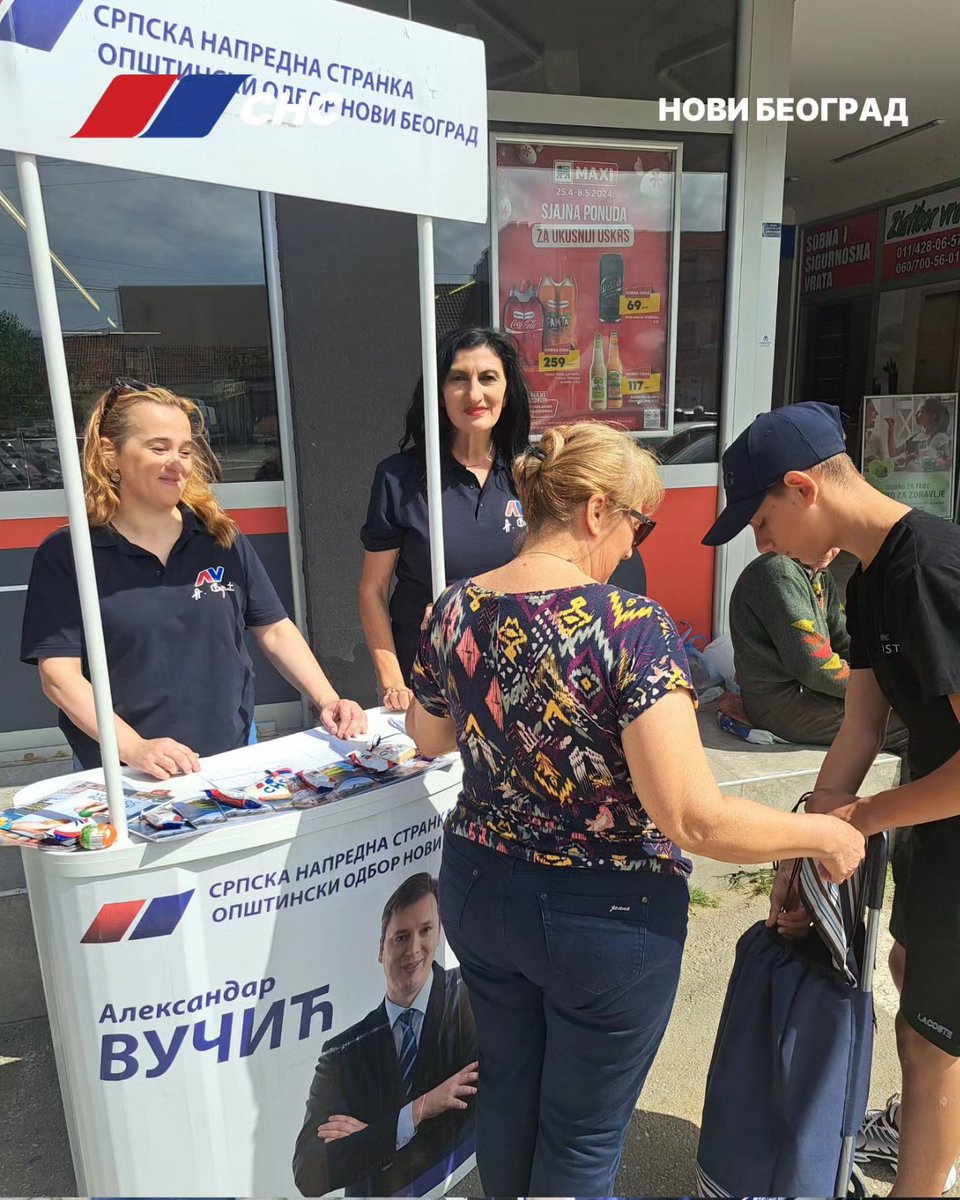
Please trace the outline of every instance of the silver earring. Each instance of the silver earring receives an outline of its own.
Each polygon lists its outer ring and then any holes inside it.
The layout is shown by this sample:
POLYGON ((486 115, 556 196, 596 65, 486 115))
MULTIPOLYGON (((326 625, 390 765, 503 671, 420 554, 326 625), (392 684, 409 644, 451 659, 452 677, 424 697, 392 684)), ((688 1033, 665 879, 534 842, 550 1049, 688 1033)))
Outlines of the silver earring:
POLYGON ((117 472, 113 472, 109 478, 112 483, 116 484, 120 482, 120 474, 117 472))

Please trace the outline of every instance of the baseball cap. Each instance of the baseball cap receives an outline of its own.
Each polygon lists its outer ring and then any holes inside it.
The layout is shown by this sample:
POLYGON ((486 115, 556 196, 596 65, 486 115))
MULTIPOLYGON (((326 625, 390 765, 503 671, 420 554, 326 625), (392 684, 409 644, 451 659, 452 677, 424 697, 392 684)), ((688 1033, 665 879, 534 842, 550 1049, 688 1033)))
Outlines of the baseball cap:
POLYGON ((801 402, 761 414, 739 435, 722 455, 722 469, 726 506, 702 540, 702 544, 714 546, 724 544, 745 528, 761 505, 769 489, 782 481, 784 475, 791 470, 802 471, 846 451, 839 407, 819 402, 801 402))

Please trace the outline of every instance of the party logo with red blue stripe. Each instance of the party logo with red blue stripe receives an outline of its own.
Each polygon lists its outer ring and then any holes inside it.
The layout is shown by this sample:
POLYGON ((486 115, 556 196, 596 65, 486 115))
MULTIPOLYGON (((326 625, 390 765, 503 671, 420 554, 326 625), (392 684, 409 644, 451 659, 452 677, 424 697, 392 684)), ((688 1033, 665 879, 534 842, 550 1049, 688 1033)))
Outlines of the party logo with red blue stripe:
POLYGON ((210 133, 243 83, 250 77, 244 74, 138 75, 118 75, 109 84, 86 121, 73 136, 77 138, 202 138, 210 133))
POLYGON ((143 899, 104 904, 80 941, 84 944, 100 944, 118 942, 125 939, 129 941, 168 936, 176 929, 196 889, 179 894, 157 897, 149 901, 143 899))

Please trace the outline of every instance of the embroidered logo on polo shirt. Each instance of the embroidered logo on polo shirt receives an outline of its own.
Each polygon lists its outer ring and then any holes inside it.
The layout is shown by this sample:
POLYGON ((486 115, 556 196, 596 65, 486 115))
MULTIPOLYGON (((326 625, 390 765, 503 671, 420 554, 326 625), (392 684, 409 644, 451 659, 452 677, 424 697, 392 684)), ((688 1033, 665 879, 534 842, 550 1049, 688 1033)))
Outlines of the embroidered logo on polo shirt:
POLYGON ((513 499, 508 501, 505 507, 505 519, 503 527, 503 531, 507 533, 511 532, 513 528, 511 520, 515 521, 517 530, 526 528, 526 523, 523 517, 522 508, 518 500, 513 499))
POLYGON ((197 601, 205 594, 218 594, 222 597, 228 592, 235 591, 233 582, 224 583, 224 566, 215 567, 208 567, 199 572, 196 579, 192 598, 197 601))

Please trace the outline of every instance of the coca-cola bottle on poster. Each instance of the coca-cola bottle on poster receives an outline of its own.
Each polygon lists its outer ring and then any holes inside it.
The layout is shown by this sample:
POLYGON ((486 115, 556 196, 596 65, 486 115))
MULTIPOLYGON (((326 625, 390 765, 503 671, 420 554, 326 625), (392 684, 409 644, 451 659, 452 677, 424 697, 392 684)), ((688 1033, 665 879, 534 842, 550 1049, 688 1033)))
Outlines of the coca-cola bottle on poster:
POLYGON ((621 321, 620 302, 623 291, 623 256, 616 253, 606 253, 601 256, 599 272, 599 299, 598 314, 600 323, 615 323, 621 321))
POLYGON ((511 287, 503 306, 502 319, 502 328, 515 337, 521 362, 524 366, 531 367, 536 365, 544 334, 544 309, 536 288, 530 281, 524 280, 520 285, 511 287))

